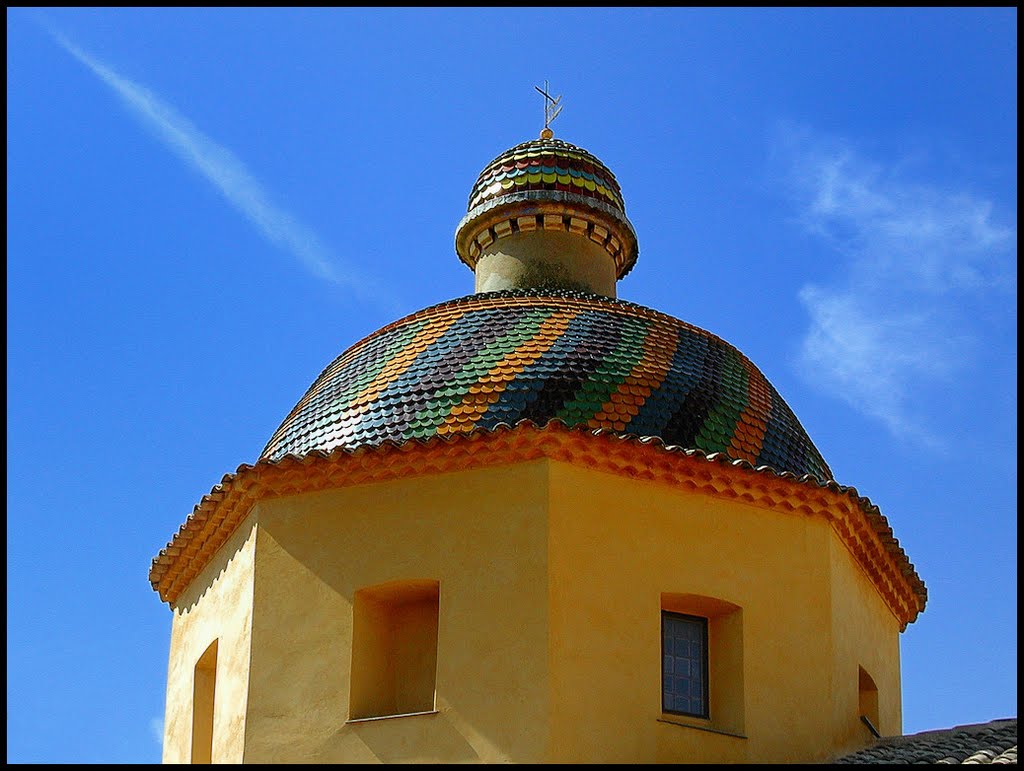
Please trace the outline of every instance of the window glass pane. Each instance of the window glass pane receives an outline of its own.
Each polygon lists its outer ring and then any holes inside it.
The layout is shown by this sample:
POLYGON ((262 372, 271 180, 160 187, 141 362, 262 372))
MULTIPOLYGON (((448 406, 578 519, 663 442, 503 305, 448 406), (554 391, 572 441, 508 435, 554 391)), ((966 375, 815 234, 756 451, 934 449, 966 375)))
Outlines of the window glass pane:
POLYGON ((663 675, 663 710, 704 717, 706 713, 706 685, 703 674, 707 665, 707 619, 662 611, 663 675))

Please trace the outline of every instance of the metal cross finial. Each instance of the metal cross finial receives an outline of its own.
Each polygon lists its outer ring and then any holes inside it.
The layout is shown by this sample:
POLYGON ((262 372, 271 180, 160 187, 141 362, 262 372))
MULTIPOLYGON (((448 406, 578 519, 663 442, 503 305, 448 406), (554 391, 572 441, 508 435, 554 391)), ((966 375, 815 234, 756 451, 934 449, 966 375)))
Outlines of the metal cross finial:
POLYGON ((545 114, 544 128, 540 136, 545 139, 549 139, 553 136, 553 132, 550 128, 550 124, 557 118, 564 106, 561 104, 562 96, 552 97, 549 92, 550 90, 548 81, 544 80, 545 85, 543 89, 536 85, 535 88, 544 98, 544 116, 545 114))

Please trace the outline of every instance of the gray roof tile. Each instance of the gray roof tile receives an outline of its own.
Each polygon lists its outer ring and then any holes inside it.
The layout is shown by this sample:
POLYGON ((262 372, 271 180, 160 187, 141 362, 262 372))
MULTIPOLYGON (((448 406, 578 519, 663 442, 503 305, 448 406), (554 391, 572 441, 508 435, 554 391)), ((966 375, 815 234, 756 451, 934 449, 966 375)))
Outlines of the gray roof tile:
POLYGON ((959 726, 950 729, 931 731, 905 736, 880 738, 873 746, 839 758, 834 762, 844 764, 998 764, 1017 763, 1017 718, 990 721, 989 723, 959 726))

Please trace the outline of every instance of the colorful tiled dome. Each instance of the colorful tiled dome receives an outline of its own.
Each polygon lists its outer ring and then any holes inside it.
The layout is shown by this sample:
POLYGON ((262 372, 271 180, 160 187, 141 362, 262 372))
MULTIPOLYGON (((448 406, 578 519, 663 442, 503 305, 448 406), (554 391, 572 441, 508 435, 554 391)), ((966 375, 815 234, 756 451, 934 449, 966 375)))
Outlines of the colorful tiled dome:
POLYGON ((712 334, 667 315, 636 304, 580 292, 527 290, 481 293, 435 305, 392 323, 357 343, 325 369, 274 434, 260 457, 273 460, 288 455, 452 434, 530 419, 539 425, 556 418, 567 424, 636 435, 660 437, 665 443, 725 455, 779 471, 831 480, 831 471, 788 406, 758 369, 735 348, 712 334))

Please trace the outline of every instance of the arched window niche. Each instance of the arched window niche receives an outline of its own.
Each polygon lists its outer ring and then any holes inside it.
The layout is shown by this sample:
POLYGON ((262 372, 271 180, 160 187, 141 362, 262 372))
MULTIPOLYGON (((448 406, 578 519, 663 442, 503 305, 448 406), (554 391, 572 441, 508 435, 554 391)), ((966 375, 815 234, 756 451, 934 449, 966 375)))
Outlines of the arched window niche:
POLYGON ((744 732, 744 686, 742 608, 734 603, 717 598, 687 593, 662 592, 661 597, 662 635, 662 713, 665 720, 742 736, 744 732), (687 707, 686 696, 688 690, 691 695, 690 708, 673 709, 677 705, 687 707))
POLYGON ((197 661, 194 670, 191 762, 195 764, 212 764, 213 748, 214 710, 216 685, 218 641, 214 640, 197 661))
POLYGON ((858 709, 861 720, 867 719, 868 731, 877 738, 879 734, 879 709, 878 690, 874 680, 863 667, 858 666, 858 709))

